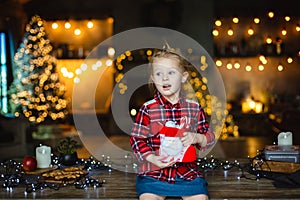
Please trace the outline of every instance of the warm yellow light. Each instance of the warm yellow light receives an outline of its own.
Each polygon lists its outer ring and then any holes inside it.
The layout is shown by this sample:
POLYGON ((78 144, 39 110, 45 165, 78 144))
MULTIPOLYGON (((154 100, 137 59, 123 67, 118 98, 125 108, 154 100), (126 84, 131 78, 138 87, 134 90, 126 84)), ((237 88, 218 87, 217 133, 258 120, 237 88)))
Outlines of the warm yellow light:
POLYGON ((254 108, 255 113, 260 113, 263 111, 262 107, 263 109, 263 104, 260 102, 255 102, 255 110, 254 108))
POLYGON ((269 18, 273 18, 275 16, 274 12, 270 11, 269 13, 268 11, 268 16, 269 18))
POLYGON ((250 72, 252 69, 251 65, 247 64, 245 68, 246 71, 250 72))
POLYGON ((257 18, 253 18, 255 19, 253 20, 255 24, 259 24, 260 23, 260 19, 256 17, 257 18))
POLYGON ((300 31, 300 25, 298 24, 297 24, 295 30, 296 28, 297 33, 298 32, 300 31))
POLYGON ((232 22, 237 24, 239 22, 239 18, 237 17, 233 17, 232 21, 234 21, 232 22))
POLYGON ((152 50, 147 50, 146 53, 148 56, 152 55, 152 50))
POLYGON ((223 66, 222 65, 222 61, 220 60, 216 60, 216 65, 219 67, 223 66))
POLYGON ((290 16, 285 16, 284 20, 285 18, 285 22, 286 20, 287 22, 291 20, 290 16))
POLYGON ((233 67, 234 66, 230 63, 229 62, 226 66, 227 69, 232 69, 233 67))
POLYGON ((58 28, 58 24, 55 22, 53 22, 52 25, 52 29, 57 29, 58 28))
POLYGON ((249 28, 247 32, 248 32, 249 35, 253 35, 254 34, 254 30, 251 28, 249 28))
POLYGON ((230 27, 227 32, 228 35, 231 36, 235 33, 233 31, 230 27))
POLYGON ((108 55, 108 56, 113 57, 115 54, 115 49, 113 47, 109 47, 107 51, 108 55))
POLYGON ((77 77, 76 77, 73 79, 74 83, 79 83, 80 81, 81 80, 77 77))
POLYGON ((78 28, 74 30, 74 34, 77 35, 77 36, 81 34, 81 30, 78 28))
MULTIPOLYGON (((127 57, 131 56, 131 52, 130 51, 126 51, 125 54, 127 57)), ((124 58, 125 60, 125 57, 124 58)))
POLYGON ((273 43, 272 42, 272 38, 268 37, 266 39, 266 43, 269 44, 273 43))
POLYGON ((284 71, 282 70, 284 69, 282 64, 279 64, 277 68, 279 72, 280 71, 284 71))
POLYGON ((106 63, 105 61, 106 66, 111 66, 113 63, 111 59, 107 59, 106 63))
POLYGON ((221 26, 222 24, 221 20, 216 20, 215 23, 216 26, 221 26))
POLYGON ((69 72, 67 75, 68 78, 73 78, 74 77, 74 73, 73 72, 69 72))
POLYGON ((94 27, 94 26, 93 22, 90 20, 89 22, 88 20, 87 27, 90 29, 94 27))
POLYGON ((252 109, 254 109, 256 104, 255 103, 252 99, 249 103, 249 107, 252 109))
POLYGON ((119 64, 118 66, 117 64, 117 69, 119 70, 123 70, 124 66, 123 68, 123 65, 119 64))
POLYGON ((286 34, 287 36, 287 31, 284 27, 281 32, 281 34, 285 36, 286 34))
POLYGON ((266 59, 264 55, 260 55, 259 58, 260 61, 262 61, 266 59))
POLYGON ((293 61, 293 58, 292 57, 288 57, 287 60, 287 61, 290 65, 293 61))
POLYGON ((259 72, 260 71, 263 71, 264 69, 264 67, 261 63, 258 67, 259 72))
POLYGON ((132 116, 136 116, 137 113, 136 109, 131 109, 130 113, 131 115, 132 116))
POLYGON ((71 27, 71 26, 70 22, 66 22, 64 25, 64 26, 66 29, 70 29, 71 27))
POLYGON ((219 31, 216 29, 215 28, 212 32, 212 33, 214 36, 218 36, 219 35, 219 31))
POLYGON ((266 63, 267 65, 267 60, 265 56, 264 55, 261 55, 260 54, 259 59, 261 62, 262 63, 265 65, 266 63))
POLYGON ((239 69, 240 67, 240 63, 239 62, 235 62, 234 64, 234 68, 239 69))

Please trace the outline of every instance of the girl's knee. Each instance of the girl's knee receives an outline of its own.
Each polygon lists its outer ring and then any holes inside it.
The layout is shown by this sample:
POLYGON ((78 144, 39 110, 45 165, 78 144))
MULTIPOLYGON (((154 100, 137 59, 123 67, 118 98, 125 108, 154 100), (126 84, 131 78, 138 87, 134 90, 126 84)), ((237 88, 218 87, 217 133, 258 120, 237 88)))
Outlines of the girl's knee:
POLYGON ((208 200, 208 196, 203 194, 199 194, 201 195, 187 196, 183 196, 182 199, 185 200, 208 200))
POLYGON ((164 200, 165 198, 164 196, 160 196, 155 194, 149 193, 144 193, 140 195, 139 199, 142 200, 164 200))

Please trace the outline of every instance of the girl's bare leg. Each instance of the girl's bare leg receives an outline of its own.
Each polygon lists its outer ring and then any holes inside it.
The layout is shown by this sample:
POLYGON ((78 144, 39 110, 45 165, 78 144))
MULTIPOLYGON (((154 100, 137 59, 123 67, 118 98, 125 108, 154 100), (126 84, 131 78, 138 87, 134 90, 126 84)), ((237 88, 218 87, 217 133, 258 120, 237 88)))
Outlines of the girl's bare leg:
POLYGON ((139 199, 142 200, 164 200, 165 198, 165 196, 160 196, 155 194, 149 193, 142 193, 144 194, 140 195, 139 199))
POLYGON ((198 194, 200 195, 187 196, 183 196, 182 199, 185 200, 208 200, 208 196, 203 194, 198 194))

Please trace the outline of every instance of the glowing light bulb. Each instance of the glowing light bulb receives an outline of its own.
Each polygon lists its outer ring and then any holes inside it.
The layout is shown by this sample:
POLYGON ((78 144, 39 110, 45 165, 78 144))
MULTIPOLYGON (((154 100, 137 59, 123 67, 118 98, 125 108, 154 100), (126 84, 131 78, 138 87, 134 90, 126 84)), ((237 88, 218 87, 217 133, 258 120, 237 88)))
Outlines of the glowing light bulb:
POLYGON ((64 26, 66 29, 70 29, 71 27, 71 26, 70 22, 66 22, 64 25, 64 26))
POLYGON ((239 23, 239 18, 237 17, 233 17, 232 21, 234 21, 232 22, 236 24, 239 23))
POLYGON ((273 18, 275 16, 274 12, 270 11, 269 13, 268 11, 268 16, 269 18, 273 18))
POLYGON ((283 71, 283 69, 284 69, 282 64, 279 64, 277 68, 279 72, 280 70, 280 72, 283 71))
POLYGON ((227 32, 228 35, 231 36, 235 33, 233 31, 230 27, 227 32))
POLYGON ((74 30, 74 34, 77 35, 77 36, 81 34, 81 30, 78 28, 74 30))
POLYGON ((222 61, 220 60, 216 60, 216 65, 219 67, 223 66, 222 65, 222 61))
POLYGON ((250 72, 252 69, 252 68, 250 64, 247 64, 245 68, 246 71, 250 72))
POLYGON ((240 63, 239 62, 235 62, 234 64, 234 68, 239 69, 240 67, 240 63))
POLYGON ((285 18, 285 22, 286 20, 287 22, 291 20, 290 16, 285 16, 284 20, 285 18))
POLYGON ((226 66, 227 69, 232 69, 233 67, 234 66, 230 63, 229 62, 226 66))
POLYGON ((109 47, 107 51, 108 55, 111 57, 113 57, 115 54, 115 49, 113 47, 109 47))
POLYGON ((259 72, 260 71, 263 71, 264 69, 264 67, 261 63, 258 67, 259 72))
POLYGON ((293 61, 293 58, 292 57, 288 57, 287 60, 287 61, 290 65, 293 61))
POLYGON ((298 24, 297 24, 295 30, 296 28, 297 33, 298 32, 300 31, 300 25, 298 24))
POLYGON ((52 24, 52 29, 57 29, 58 28, 58 24, 55 22, 53 23, 52 24))
POLYGON ((219 31, 216 29, 215 28, 212 32, 212 33, 214 36, 218 36, 219 35, 219 31))
POLYGON ((260 23, 260 19, 256 17, 257 18, 253 18, 255 19, 253 20, 255 24, 259 24, 260 23))
POLYGON ((283 36, 284 34, 284 36, 287 35, 287 31, 284 27, 281 32, 283 36))
POLYGON ((266 43, 269 44, 271 44, 272 43, 272 39, 269 37, 266 38, 266 43))
POLYGON ((253 35, 254 34, 254 30, 250 27, 247 32, 248 32, 249 35, 253 35))
POLYGON ((221 26, 222 24, 221 20, 216 20, 215 23, 216 26, 221 26))
POLYGON ((94 27, 94 26, 93 22, 90 20, 89 22, 88 20, 87 27, 90 29, 94 27))

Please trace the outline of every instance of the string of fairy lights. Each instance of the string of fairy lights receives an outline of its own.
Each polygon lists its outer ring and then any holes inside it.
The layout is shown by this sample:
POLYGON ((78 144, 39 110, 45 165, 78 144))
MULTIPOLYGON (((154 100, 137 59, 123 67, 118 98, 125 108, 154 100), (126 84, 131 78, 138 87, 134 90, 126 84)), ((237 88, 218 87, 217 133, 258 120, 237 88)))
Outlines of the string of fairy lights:
POLYGON ((215 18, 214 25, 212 32, 216 46, 217 55, 215 60, 217 67, 224 67, 230 70, 233 69, 243 69, 248 72, 253 71, 253 69, 257 68, 257 70, 262 72, 268 67, 276 67, 278 72, 280 72, 288 68, 291 64, 295 62, 295 59, 300 57, 300 48, 294 45, 299 37, 300 31, 300 19, 296 17, 273 12, 274 11, 268 11, 265 16, 255 17, 249 17, 245 18, 236 16, 220 18, 221 17, 215 18), (249 57, 245 51, 246 39, 248 43, 253 42, 248 46, 253 45, 249 48, 256 48, 250 57, 256 57, 257 61, 253 60, 251 62, 242 62, 242 57, 249 57), (269 64, 272 59, 277 59, 277 67, 273 63, 269 64), (228 41, 228 43, 224 45, 224 41, 228 41))

